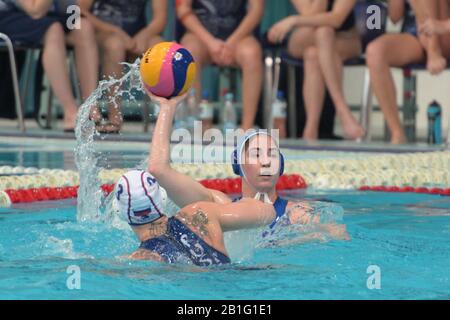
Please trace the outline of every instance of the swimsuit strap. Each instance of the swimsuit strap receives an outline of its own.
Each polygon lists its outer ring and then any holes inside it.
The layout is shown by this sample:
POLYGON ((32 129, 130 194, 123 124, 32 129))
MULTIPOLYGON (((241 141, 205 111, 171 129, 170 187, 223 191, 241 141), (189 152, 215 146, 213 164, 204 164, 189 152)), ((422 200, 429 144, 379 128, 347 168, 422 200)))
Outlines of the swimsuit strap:
POLYGON ((282 216, 284 216, 288 202, 288 200, 278 197, 274 204, 273 205, 276 212, 276 217, 274 221, 270 224, 270 229, 271 227, 272 229, 282 216))

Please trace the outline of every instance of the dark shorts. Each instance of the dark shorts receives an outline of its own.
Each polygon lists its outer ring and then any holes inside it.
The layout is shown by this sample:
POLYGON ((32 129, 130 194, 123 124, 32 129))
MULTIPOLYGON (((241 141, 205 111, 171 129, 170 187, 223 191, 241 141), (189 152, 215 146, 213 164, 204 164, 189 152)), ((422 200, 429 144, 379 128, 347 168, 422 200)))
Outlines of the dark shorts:
POLYGON ((167 230, 165 234, 161 236, 147 240, 140 245, 140 249, 145 249, 156 253, 163 258, 166 263, 191 263, 203 267, 207 267, 215 265, 227 264, 231 262, 228 256, 225 255, 209 245, 179 220, 174 217, 170 217, 168 223, 167 230))
POLYGON ((122 27, 123 30, 131 37, 135 36, 138 32, 145 28, 146 26, 145 20, 144 20, 131 24, 124 24, 122 27))
POLYGON ((401 32, 404 33, 408 33, 416 37, 418 36, 417 29, 416 19, 414 15, 410 14, 409 14, 405 16, 401 32))
POLYGON ((38 46, 42 44, 45 35, 50 26, 55 23, 60 23, 66 33, 70 31, 66 26, 66 17, 62 16, 46 16, 40 19, 33 19, 24 12, 17 10, 11 11, 0 11, 0 32, 4 33, 9 36, 15 45, 38 46))

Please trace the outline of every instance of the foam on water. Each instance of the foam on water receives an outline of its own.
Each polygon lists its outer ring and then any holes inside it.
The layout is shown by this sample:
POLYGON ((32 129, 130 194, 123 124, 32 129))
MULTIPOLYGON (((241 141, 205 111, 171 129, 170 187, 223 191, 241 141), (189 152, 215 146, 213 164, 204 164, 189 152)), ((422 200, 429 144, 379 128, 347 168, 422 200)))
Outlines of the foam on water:
POLYGON ((37 243, 41 248, 41 256, 56 256, 67 259, 77 260, 75 259, 95 258, 92 256, 81 253, 77 253, 74 249, 72 239, 60 239, 56 237, 43 234, 42 233, 41 237, 37 243))

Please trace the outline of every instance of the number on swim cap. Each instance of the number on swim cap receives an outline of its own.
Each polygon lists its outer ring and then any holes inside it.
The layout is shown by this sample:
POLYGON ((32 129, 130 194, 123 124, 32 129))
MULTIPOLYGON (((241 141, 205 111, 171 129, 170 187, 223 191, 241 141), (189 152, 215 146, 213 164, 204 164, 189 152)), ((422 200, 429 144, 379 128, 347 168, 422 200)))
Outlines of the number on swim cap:
POLYGON ((147 181, 150 186, 152 186, 155 182, 156 184, 156 180, 155 178, 147 177, 147 181))
POLYGON ((123 192, 123 188, 122 184, 118 184, 118 190, 116 194, 116 197, 118 201, 120 201, 120 197, 123 192))

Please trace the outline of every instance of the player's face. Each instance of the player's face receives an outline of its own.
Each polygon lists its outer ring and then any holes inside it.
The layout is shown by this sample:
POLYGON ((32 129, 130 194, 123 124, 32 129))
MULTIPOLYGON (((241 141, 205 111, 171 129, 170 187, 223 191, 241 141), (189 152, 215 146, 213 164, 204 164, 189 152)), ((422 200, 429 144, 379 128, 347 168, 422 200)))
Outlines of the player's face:
POLYGON ((255 189, 267 192, 274 188, 279 178, 280 164, 280 159, 279 150, 276 144, 272 138, 266 135, 258 135, 251 139, 250 140, 248 146, 245 150, 244 161, 242 165, 246 178, 247 182, 252 185, 255 189))

